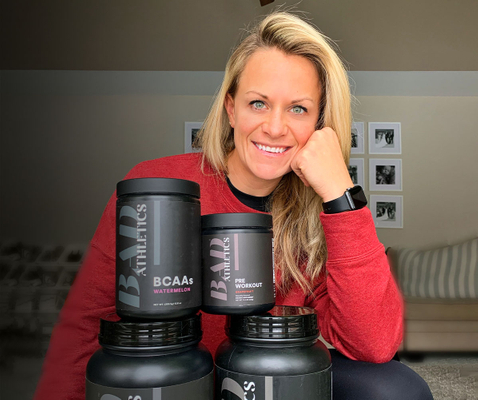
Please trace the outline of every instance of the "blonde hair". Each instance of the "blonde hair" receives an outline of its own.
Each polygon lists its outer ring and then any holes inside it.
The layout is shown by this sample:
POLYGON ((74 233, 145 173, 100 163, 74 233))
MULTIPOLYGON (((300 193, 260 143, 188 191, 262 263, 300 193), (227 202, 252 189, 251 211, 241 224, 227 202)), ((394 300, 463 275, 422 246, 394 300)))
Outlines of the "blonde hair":
MULTIPOLYGON (((203 166, 206 161, 217 171, 227 172, 227 157, 234 148, 234 135, 224 105, 227 93, 234 97, 241 75, 250 56, 259 49, 276 48, 289 55, 298 55, 306 58, 316 67, 321 84, 322 95, 319 118, 317 128, 330 127, 337 133, 345 162, 348 163, 351 143, 351 101, 348 81, 344 66, 336 53, 330 40, 308 23, 296 16, 286 12, 273 12, 256 25, 234 51, 226 66, 224 79, 198 138, 198 142, 203 150, 203 166)), ((270 209, 273 217, 276 266, 280 272, 279 288, 285 294, 295 280, 306 294, 312 289, 311 283, 317 279, 326 261, 327 252, 323 229, 318 215, 322 209, 322 200, 311 187, 306 187, 292 171, 284 176, 275 190, 271 199, 270 209)))

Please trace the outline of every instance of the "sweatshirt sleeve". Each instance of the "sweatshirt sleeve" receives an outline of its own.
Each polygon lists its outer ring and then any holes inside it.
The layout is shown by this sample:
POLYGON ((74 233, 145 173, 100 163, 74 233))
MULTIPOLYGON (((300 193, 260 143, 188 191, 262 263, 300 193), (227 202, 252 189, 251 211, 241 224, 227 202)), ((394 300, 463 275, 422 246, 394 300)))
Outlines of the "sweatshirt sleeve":
POLYGON ((325 277, 315 289, 308 305, 318 310, 319 324, 322 336, 340 352, 351 359, 378 363, 390 361, 402 341, 403 331, 403 301, 390 269, 383 245, 378 240, 370 210, 365 208, 360 210, 337 214, 320 214, 326 239, 328 254, 325 277))

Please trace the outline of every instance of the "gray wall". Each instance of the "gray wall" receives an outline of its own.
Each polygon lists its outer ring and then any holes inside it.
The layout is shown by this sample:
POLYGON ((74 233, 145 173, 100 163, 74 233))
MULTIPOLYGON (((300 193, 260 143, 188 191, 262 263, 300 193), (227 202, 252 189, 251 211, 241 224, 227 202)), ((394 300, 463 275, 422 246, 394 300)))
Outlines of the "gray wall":
MULTIPOLYGON (((34 244, 89 242, 104 207, 116 184, 139 161, 184 152, 184 121, 202 121, 211 103, 213 94, 223 73, 184 72, 180 73, 152 72, 2 71, 1 119, 2 139, 0 150, 2 202, 0 220, 2 239, 18 239, 34 244)), ((351 73, 358 102, 355 106, 355 120, 367 122, 402 122, 402 154, 389 157, 403 159, 403 192, 375 192, 371 194, 396 194, 404 196, 404 229, 378 229, 379 236, 386 246, 402 246, 423 247, 452 243, 478 235, 477 188, 476 182, 478 138, 478 73, 386 72, 351 73)), ((353 156, 365 158, 365 175, 368 179, 368 154, 353 156)), ((389 158, 382 154, 372 158, 389 158)))
POLYGON ((403 146, 403 162, 403 193, 404 199, 404 229, 377 229, 386 245, 409 245, 424 246, 454 242, 477 234, 478 216, 472 206, 477 193, 473 173, 478 166, 473 150, 476 146, 476 99, 478 94, 478 54, 476 50, 478 2, 471 0, 452 2, 445 0, 402 0, 393 2, 341 0, 332 2, 323 0, 282 1, 261 8, 258 0, 192 0, 170 1, 88 0, 27 2, 2 2, 0 48, 0 88, 1 92, 0 129, 0 239, 16 239, 39 244, 85 242, 91 238, 104 206, 115 186, 131 167, 142 160, 183 152, 184 121, 201 121, 206 114, 231 48, 240 38, 239 30, 256 18, 280 6, 303 12, 328 36, 337 41, 341 54, 351 68, 357 99, 355 120, 367 122, 401 122, 403 146))
POLYGON ((478 2, 474 0, 399 0, 393 1, 371 0, 280 0, 261 8, 258 0, 76 0, 8 1, 4 0, 0 17, 0 26, 2 30, 0 65, 2 69, 102 70, 222 71, 232 46, 240 37, 239 31, 251 21, 282 5, 283 10, 292 7, 297 11, 305 13, 327 36, 338 42, 342 54, 352 70, 361 71, 465 71, 478 70, 478 55, 476 51, 478 2))

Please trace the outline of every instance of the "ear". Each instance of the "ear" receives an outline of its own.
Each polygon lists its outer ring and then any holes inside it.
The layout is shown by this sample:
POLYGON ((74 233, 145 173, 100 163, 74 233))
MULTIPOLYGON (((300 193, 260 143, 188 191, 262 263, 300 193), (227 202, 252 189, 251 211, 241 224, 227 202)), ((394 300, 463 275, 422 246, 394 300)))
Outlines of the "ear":
POLYGON ((230 94, 228 93, 224 101, 224 106, 228 115, 229 121, 232 128, 234 128, 235 124, 235 119, 234 104, 234 100, 230 94))

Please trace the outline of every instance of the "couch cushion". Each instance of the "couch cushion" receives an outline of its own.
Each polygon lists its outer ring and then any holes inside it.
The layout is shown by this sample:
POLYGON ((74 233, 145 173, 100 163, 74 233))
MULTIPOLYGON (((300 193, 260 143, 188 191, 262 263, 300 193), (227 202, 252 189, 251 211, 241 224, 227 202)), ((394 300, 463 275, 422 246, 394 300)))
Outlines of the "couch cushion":
POLYGON ((466 303, 462 302, 458 303, 450 302, 446 304, 433 302, 414 302, 407 298, 405 305, 405 316, 407 321, 474 321, 478 323, 478 302, 472 303, 466 303))
POLYGON ((478 237, 455 245, 429 250, 398 249, 394 257, 394 264, 397 279, 403 293, 407 297, 454 299, 478 299, 478 237))
POLYGON ((452 352, 459 351, 478 351, 478 332, 468 332, 411 332, 406 334, 404 342, 404 351, 417 351, 421 352, 428 351, 448 351, 452 352))

